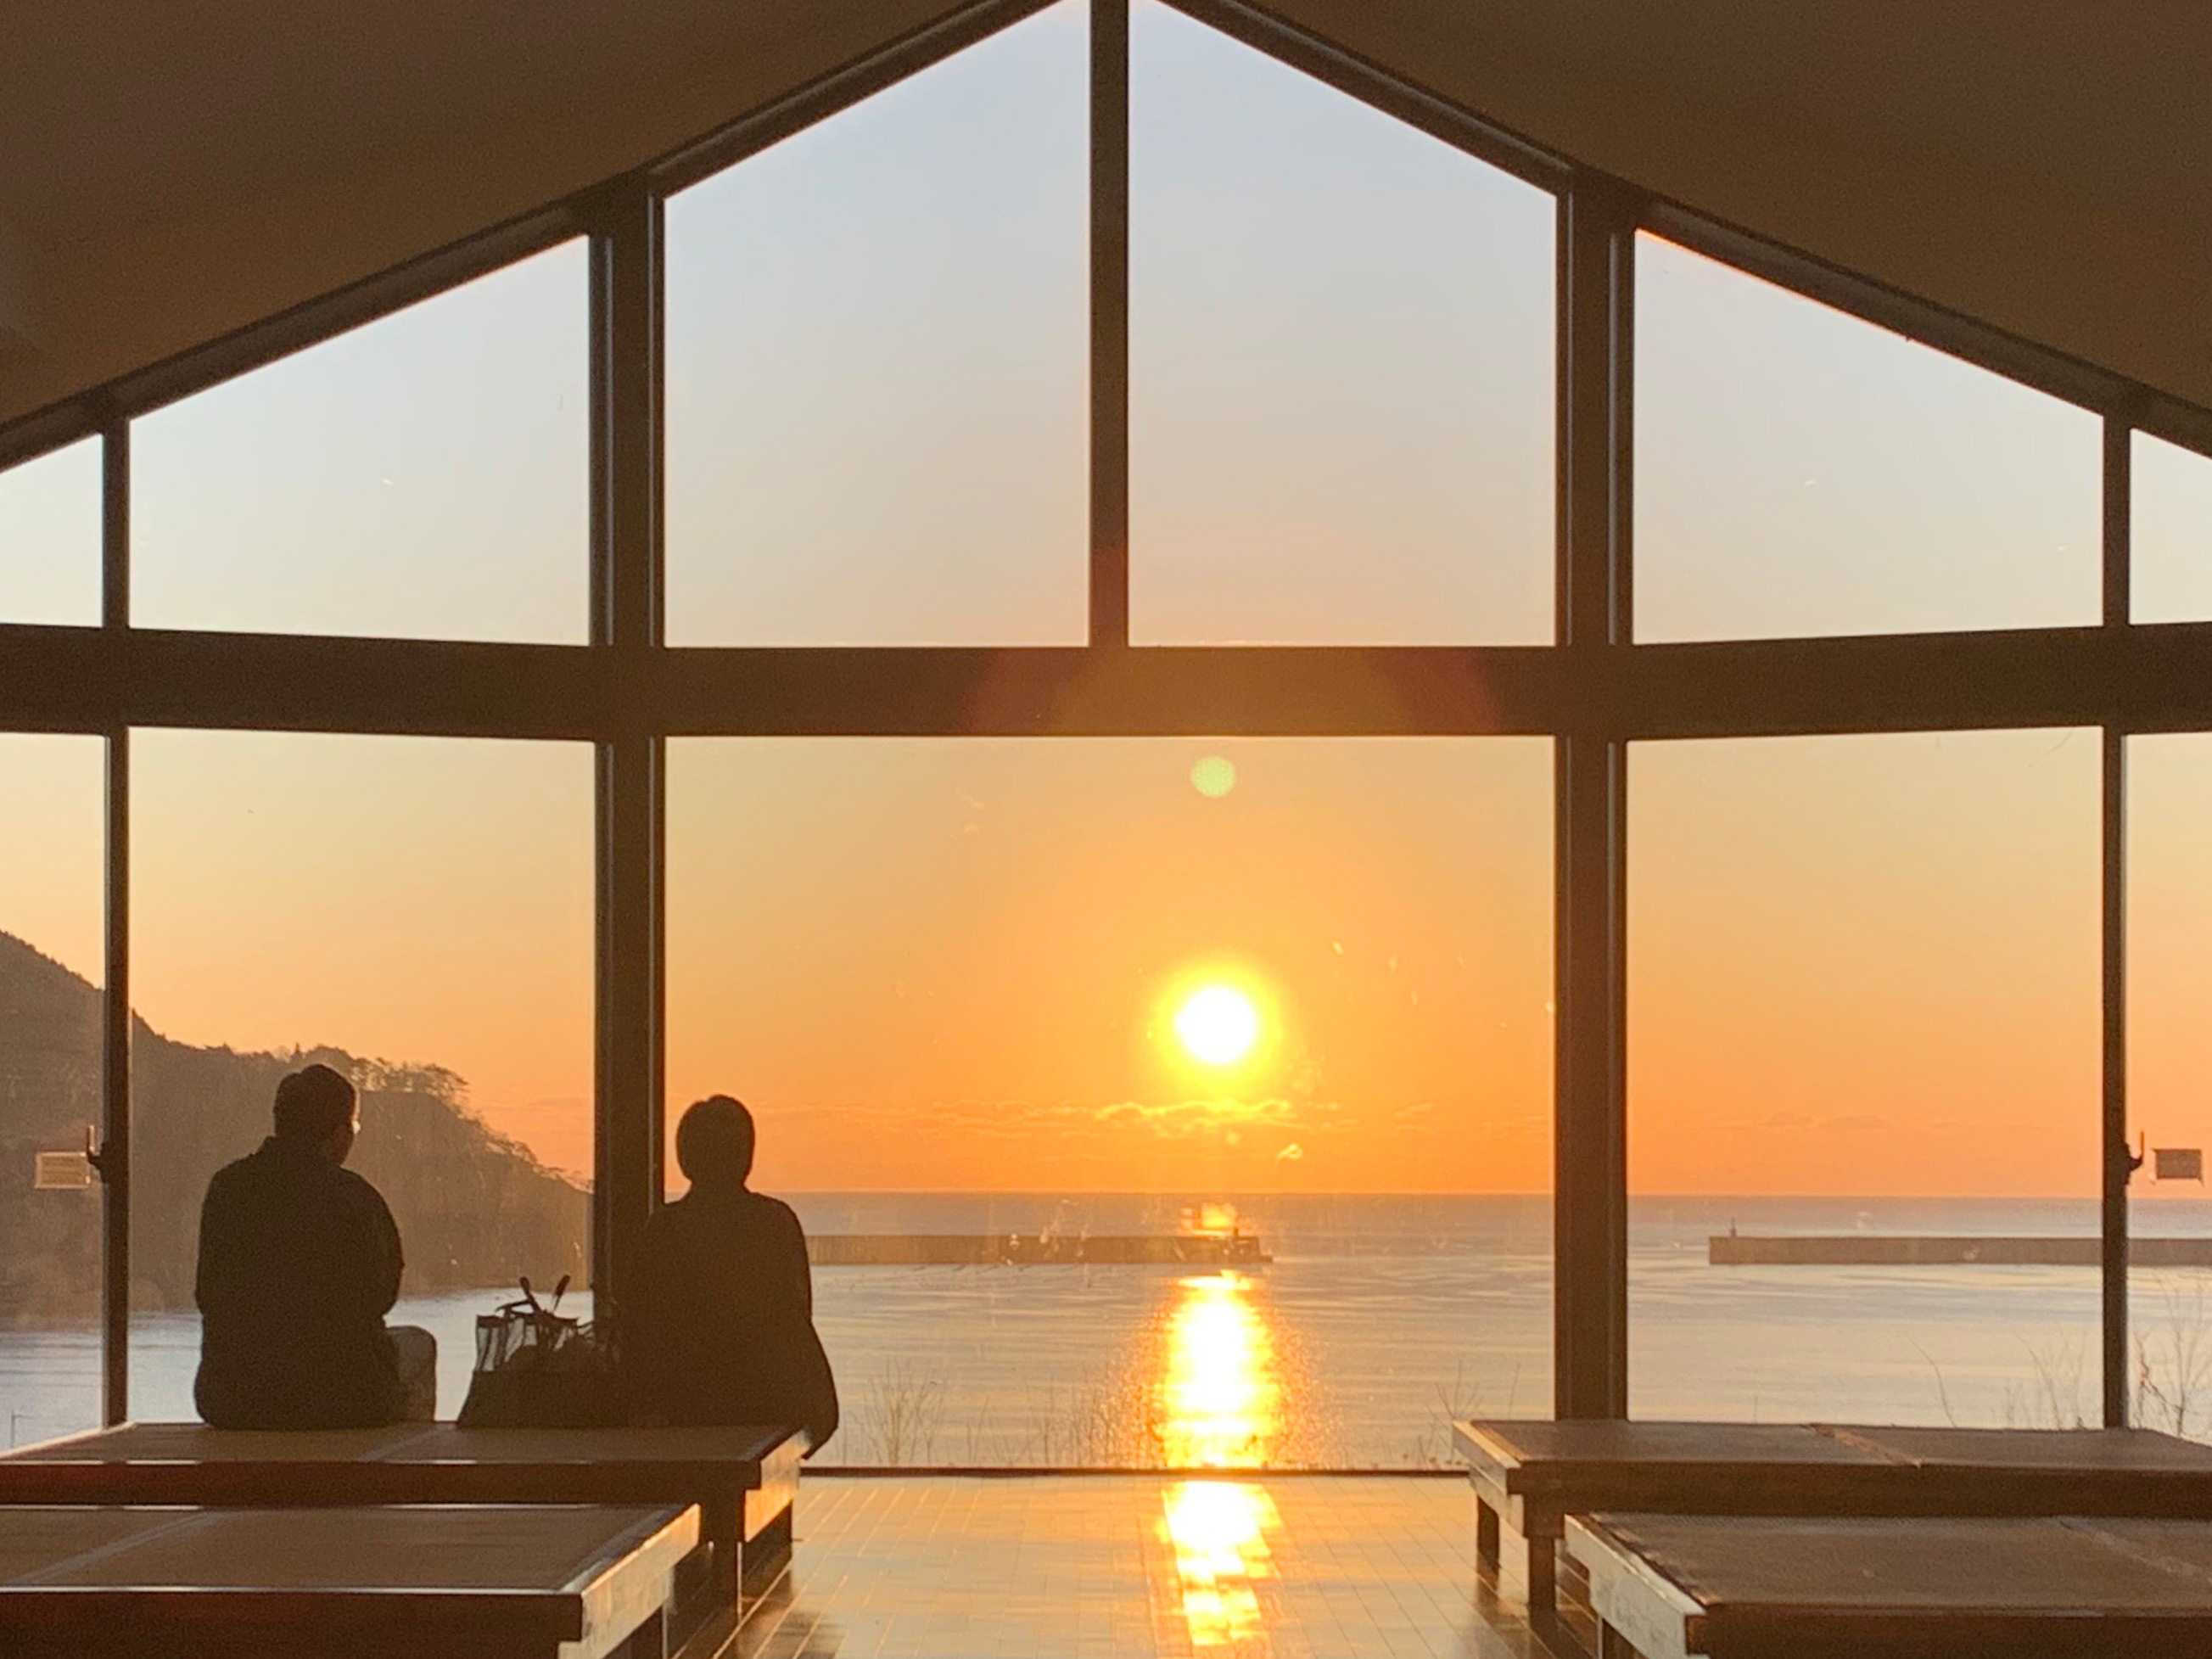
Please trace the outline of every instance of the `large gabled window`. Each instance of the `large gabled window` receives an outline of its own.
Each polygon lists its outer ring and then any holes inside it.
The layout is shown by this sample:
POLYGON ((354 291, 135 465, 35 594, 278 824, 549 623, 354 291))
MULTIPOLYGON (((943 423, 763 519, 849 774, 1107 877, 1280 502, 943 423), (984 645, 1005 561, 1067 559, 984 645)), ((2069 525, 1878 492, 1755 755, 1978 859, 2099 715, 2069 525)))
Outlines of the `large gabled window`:
POLYGON ((83 1328, 95 1200, 33 1186, 41 1299, 0 1301, 24 1422, 83 1420, 103 1343, 108 1413, 184 1410, 191 1186, 252 1139, 257 1093, 296 1049, 330 1051, 451 1156, 450 1183, 386 1171, 455 1322, 509 1273, 592 1268, 616 1311, 644 1215, 669 1193, 668 1117, 713 1088, 755 1097, 763 1170, 823 1237, 821 1306, 849 1387, 845 1457, 879 1461, 1438 1462, 1450 1413, 1637 1411, 2037 1420, 2142 1413, 2198 1433, 2186 1319, 2154 1327, 2081 1266, 1870 1279, 1863 1261, 1736 1269, 1712 1255, 1724 1223, 1838 1237, 1999 1224, 2118 1266, 2128 1220, 2200 1242, 2203 1219, 2158 1170, 2116 1184, 2130 1129, 2186 1152, 2197 737, 2212 727, 2212 416, 1644 195, 1229 0, 991 5, 950 15, 684 150, 0 435, 0 927, 55 1005, 1 1000, 0 1139, 61 1178, 86 1116, 141 1151, 133 1203, 111 1206, 105 1338, 83 1328), (1000 1256, 1140 1236, 1189 1258, 1001 1267, 1000 1256), (915 1238, 968 1240, 988 1261, 908 1262, 915 1238), (466 1176, 496 1219, 461 1240, 452 1200, 466 1176))

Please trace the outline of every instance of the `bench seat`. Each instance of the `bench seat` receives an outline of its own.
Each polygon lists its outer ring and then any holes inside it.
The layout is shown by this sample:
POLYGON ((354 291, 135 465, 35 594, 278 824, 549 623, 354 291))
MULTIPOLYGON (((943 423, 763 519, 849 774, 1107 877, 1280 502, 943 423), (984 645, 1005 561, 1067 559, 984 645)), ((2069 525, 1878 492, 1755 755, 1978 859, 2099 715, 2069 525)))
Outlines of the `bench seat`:
POLYGON ((779 1427, 549 1429, 465 1429, 451 1423, 399 1425, 368 1430, 268 1431, 221 1430, 189 1423, 143 1423, 82 1433, 0 1455, 0 1504, 175 1504, 240 1508, 435 1504, 697 1504, 713 1557, 713 1581, 723 1601, 757 1597, 789 1566, 792 1511, 805 1441, 799 1430, 779 1427))
POLYGON ((2212 1654, 2212 1522, 2111 1518, 1833 1519, 1611 1515, 1571 1519, 1564 1547, 1587 1575, 1604 1659, 2204 1659, 2212 1654))
POLYGON ((1482 1419, 1455 1424, 1455 1438, 1475 1494, 1477 1556, 1491 1565, 1499 1561, 1501 1526, 1527 1540, 1531 1620, 1549 1622, 1556 1611, 1556 1548, 1570 1515, 1607 1510, 1692 1515, 2033 1516, 2076 1514, 2185 1517, 2212 1515, 2212 1448, 2144 1430, 2008 1430, 1586 1420, 1482 1419))
POLYGON ((0 1509, 0 1650, 14 1655, 98 1659, 159 1653, 169 1659, 251 1654, 264 1659, 658 1659, 667 1650, 669 1608, 678 1565, 697 1547, 699 1519, 695 1507, 479 1506, 274 1510, 21 1507, 0 1509))

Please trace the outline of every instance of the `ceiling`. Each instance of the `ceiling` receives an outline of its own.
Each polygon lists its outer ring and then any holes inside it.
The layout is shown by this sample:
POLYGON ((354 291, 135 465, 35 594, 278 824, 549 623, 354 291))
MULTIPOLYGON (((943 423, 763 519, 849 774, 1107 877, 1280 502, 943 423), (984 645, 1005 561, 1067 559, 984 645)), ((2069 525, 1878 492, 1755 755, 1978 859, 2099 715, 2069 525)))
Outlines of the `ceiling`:
MULTIPOLYGON (((31 411, 644 162, 956 8, 935 0, 511 0, 470 7, 388 0, 307 8, 289 0, 202 0, 195 5, 12 0, 0 68, 0 422, 31 411)), ((2198 4, 2024 0, 1270 0, 1276 14, 1536 141, 1712 215, 2202 404, 2212 405, 2212 11, 2198 4)))

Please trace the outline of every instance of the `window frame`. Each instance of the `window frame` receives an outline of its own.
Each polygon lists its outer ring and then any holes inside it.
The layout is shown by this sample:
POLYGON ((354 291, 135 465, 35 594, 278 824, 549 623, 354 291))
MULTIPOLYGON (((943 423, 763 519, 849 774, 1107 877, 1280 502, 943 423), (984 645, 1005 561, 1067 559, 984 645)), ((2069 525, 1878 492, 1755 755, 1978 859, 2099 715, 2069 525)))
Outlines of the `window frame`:
POLYGON ((2103 731, 2103 1384, 2106 1421, 2127 1417, 2124 763, 2129 734, 2212 729, 2212 623, 2134 623, 2129 611, 2130 442, 2136 429, 2212 456, 2212 412, 1788 248, 1547 150, 1238 0, 1164 0, 1178 10, 1558 197, 1556 643, 1519 647, 1131 647, 1128 635, 1128 0, 1091 0, 1090 633, 1086 646, 1031 647, 667 647, 662 638, 662 204, 666 197, 1042 9, 1051 0, 978 0, 654 162, 0 428, 0 466, 96 434, 103 440, 103 610, 99 628, 0 624, 0 729, 97 733, 108 742, 105 1120, 106 1417, 125 1419, 129 1272, 129 741, 133 726, 181 726, 591 740, 597 756, 594 1283, 613 1306, 661 1183, 665 739, 674 735, 1550 736, 1555 743, 1555 1407, 1562 1417, 1626 1413, 1626 753, 1631 740, 2009 726, 2096 726, 2103 731), (1651 644, 1630 639, 1635 239, 1644 230, 2087 410, 2103 419, 2103 622, 2094 626, 1976 633, 1651 644), (132 627, 129 614, 131 421, 139 415, 580 234, 591 243, 591 640, 581 647, 170 631, 132 627))

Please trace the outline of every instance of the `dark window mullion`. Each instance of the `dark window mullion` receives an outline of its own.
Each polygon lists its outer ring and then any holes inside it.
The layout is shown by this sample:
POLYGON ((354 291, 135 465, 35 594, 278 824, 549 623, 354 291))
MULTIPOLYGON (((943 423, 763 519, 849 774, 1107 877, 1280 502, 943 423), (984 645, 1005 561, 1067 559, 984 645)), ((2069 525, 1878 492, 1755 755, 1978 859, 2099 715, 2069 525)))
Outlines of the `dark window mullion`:
MULTIPOLYGON (((118 720, 106 733, 105 865, 105 930, 102 1001, 102 1111, 99 1170, 102 1181, 102 1290, 103 1420, 111 1425, 127 1420, 129 1369, 131 1081, 131 1022, 130 1010, 130 735, 127 722, 118 720)), ((130 425, 118 418, 106 428, 102 440, 102 638, 106 646, 120 648, 130 625, 130 425)))
MULTIPOLYGON (((2102 731, 2101 840, 2101 1083, 2102 1383, 2104 1421, 2108 1427, 2125 1427, 2129 1419, 2130 1345, 2128 1189, 2133 1165, 2127 1139, 2126 727, 2108 722, 2102 731)), ((2128 636, 2130 607, 2131 431, 2126 421, 2108 414, 2105 422, 2103 479, 2103 617, 2106 630, 2124 642, 2128 636)))
POLYGON ((1559 234, 1558 453, 1558 639, 1570 684, 1555 752, 1555 1411, 1559 1417, 1622 1417, 1627 1407, 1626 1104, 1625 1069, 1626 745, 1611 690, 1628 631, 1634 201, 1608 180, 1580 179, 1562 203, 1559 234))
POLYGON ((1095 647, 1126 647, 1129 640, 1128 457, 1129 0, 1091 0, 1091 163, 1090 191, 1091 279, 1091 474, 1089 643, 1095 647))
POLYGON ((592 646, 601 658, 595 763, 595 1053, 592 1271, 595 1310, 616 1310, 644 1224, 659 1194, 660 1094, 664 1065, 663 741, 650 689, 663 636, 662 410, 663 286, 660 201, 639 179, 608 193, 592 236, 592 646))

